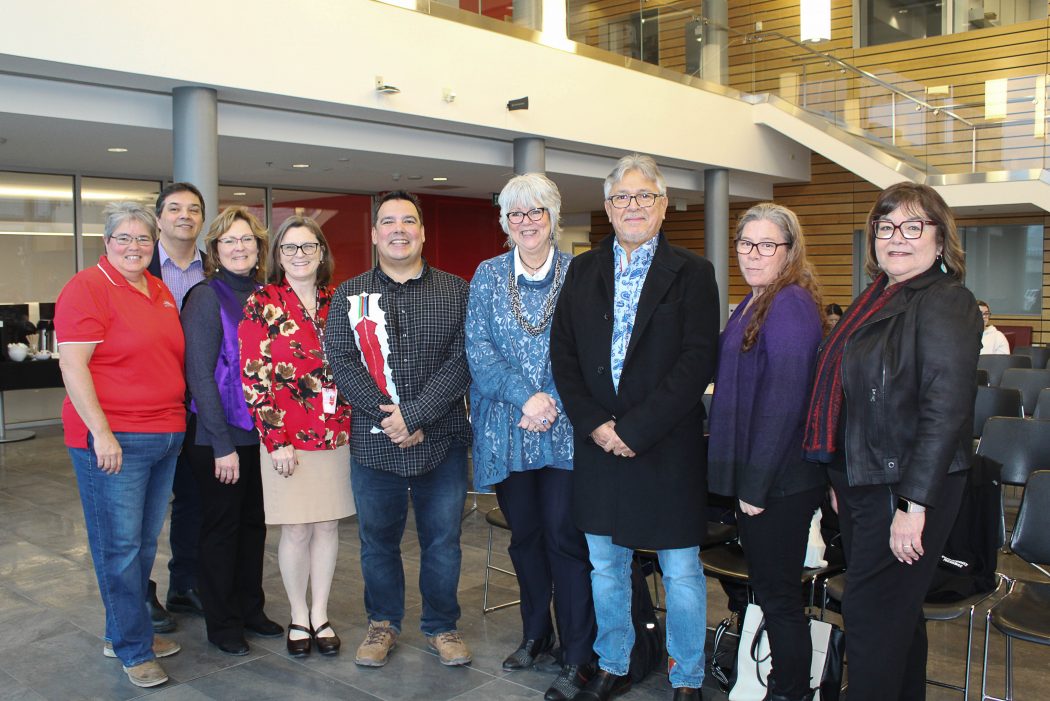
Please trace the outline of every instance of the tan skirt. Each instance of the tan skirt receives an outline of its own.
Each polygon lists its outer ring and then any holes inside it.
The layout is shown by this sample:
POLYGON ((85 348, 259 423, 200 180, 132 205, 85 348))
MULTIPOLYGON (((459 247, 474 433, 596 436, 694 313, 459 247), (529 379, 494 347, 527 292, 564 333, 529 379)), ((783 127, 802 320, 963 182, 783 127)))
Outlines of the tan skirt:
POLYGON ((273 468, 269 453, 264 446, 260 446, 261 458, 261 471, 266 524, 294 524, 313 523, 340 519, 356 514, 350 483, 350 450, 346 445, 333 450, 306 451, 295 450, 298 465, 291 476, 286 478, 278 474, 273 468))

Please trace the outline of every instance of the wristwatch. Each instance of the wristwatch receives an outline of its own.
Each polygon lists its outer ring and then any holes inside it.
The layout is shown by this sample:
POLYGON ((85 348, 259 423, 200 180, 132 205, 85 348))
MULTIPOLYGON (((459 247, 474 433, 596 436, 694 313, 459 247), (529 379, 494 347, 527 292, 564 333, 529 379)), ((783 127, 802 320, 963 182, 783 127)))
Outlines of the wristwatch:
POLYGON ((926 507, 923 505, 906 499, 902 497, 898 497, 897 502, 897 510, 906 513, 922 513, 926 511, 926 507))

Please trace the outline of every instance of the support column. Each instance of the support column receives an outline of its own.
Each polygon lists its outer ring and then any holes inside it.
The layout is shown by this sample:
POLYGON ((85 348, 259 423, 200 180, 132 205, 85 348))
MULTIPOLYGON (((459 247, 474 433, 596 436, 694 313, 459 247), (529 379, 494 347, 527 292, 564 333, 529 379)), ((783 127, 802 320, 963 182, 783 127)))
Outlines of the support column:
POLYGON ((729 288, 729 209, 728 170, 723 168, 710 168, 704 171, 704 188, 705 202, 704 206, 705 250, 706 256, 713 265, 720 298, 720 328, 724 327, 728 319, 729 288))
POLYGON ((514 140, 513 145, 514 173, 518 175, 529 173, 545 174, 545 139, 533 137, 523 137, 514 140))
POLYGON ((702 5, 702 10, 704 22, 703 39, 701 50, 701 69, 700 77, 708 81, 720 84, 726 84, 728 73, 728 6, 727 0, 705 0, 702 5))
POLYGON ((207 231, 210 220, 219 213, 218 180, 217 95, 214 89, 188 86, 174 88, 173 93, 173 180, 190 182, 204 194, 206 214, 205 224, 201 236, 207 231))

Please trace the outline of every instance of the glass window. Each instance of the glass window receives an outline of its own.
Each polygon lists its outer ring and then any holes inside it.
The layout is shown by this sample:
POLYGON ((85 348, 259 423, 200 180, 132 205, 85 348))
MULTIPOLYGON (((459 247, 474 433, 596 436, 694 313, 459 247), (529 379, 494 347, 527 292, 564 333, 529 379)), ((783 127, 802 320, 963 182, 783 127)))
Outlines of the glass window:
POLYGON ((219 185, 219 206, 220 212, 230 206, 239 205, 248 207, 252 214, 258 218, 266 226, 266 193, 264 188, 226 185, 219 185))
POLYGON ((73 179, 69 176, 42 175, 0 171, 0 304, 30 304, 29 315, 34 322, 34 304, 54 302, 63 286, 76 271, 74 237, 73 179))
POLYGON ((111 202, 126 201, 136 202, 150 211, 154 211, 159 189, 159 181, 143 181, 120 179, 84 177, 81 182, 81 207, 83 222, 82 229, 84 258, 84 267, 91 267, 105 251, 103 238, 105 221, 103 213, 106 206, 111 202))
POLYGON ((271 231, 276 232, 288 216, 296 215, 310 217, 320 225, 330 247, 336 267, 333 282, 339 282, 366 271, 372 267, 371 218, 371 197, 367 195, 281 190, 276 189, 271 192, 273 197, 271 231))
POLYGON ((996 315, 1037 315, 1041 314, 1043 253, 1043 226, 1039 224, 959 227, 966 253, 966 284, 976 297, 987 301, 996 315))
POLYGON ((1003 26, 1047 17, 1048 4, 1042 1, 1020 0, 952 0, 948 2, 929 0, 859 0, 861 46, 870 46, 992 27, 1003 26))

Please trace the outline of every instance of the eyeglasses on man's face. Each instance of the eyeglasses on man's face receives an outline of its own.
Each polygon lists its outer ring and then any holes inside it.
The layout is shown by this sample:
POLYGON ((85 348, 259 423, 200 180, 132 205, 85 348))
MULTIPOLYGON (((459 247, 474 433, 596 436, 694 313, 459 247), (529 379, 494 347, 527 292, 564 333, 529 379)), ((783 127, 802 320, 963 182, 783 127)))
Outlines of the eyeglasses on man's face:
POLYGON ((514 224, 521 224, 527 216, 530 221, 540 221, 547 210, 546 208, 533 208, 526 212, 518 211, 512 211, 507 214, 507 220, 514 224))
POLYGON ((117 234, 110 237, 110 240, 113 241, 122 246, 127 246, 134 242, 141 246, 150 246, 154 244, 154 239, 149 236, 133 236, 126 234, 117 234))
POLYGON ((936 222, 925 220, 916 219, 903 221, 898 225, 889 220, 881 219, 872 222, 872 230, 875 238, 884 240, 891 239, 896 231, 900 231, 903 238, 911 240, 917 239, 921 237, 924 231, 925 227, 936 226, 936 222))
POLYGON ((625 209, 630 206, 633 199, 639 207, 647 208, 653 206, 660 195, 655 193, 644 192, 632 195, 628 194, 616 194, 607 198, 607 201, 611 203, 614 208, 619 209, 625 209))
POLYGON ((765 241, 756 243, 746 239, 737 239, 735 244, 737 253, 744 255, 749 255, 753 249, 757 248, 760 255, 766 257, 771 257, 776 255, 778 248, 782 246, 791 247, 791 243, 781 243, 765 241))
POLYGON ((256 245, 256 236, 248 234, 239 237, 229 236, 223 237, 218 239, 218 243, 225 246, 234 246, 238 243, 246 247, 252 247, 256 245))
POLYGON ((282 254, 287 257, 294 257, 299 250, 306 256, 310 256, 316 253, 320 249, 320 244, 316 242, 309 242, 301 244, 285 243, 280 245, 279 248, 282 254))

